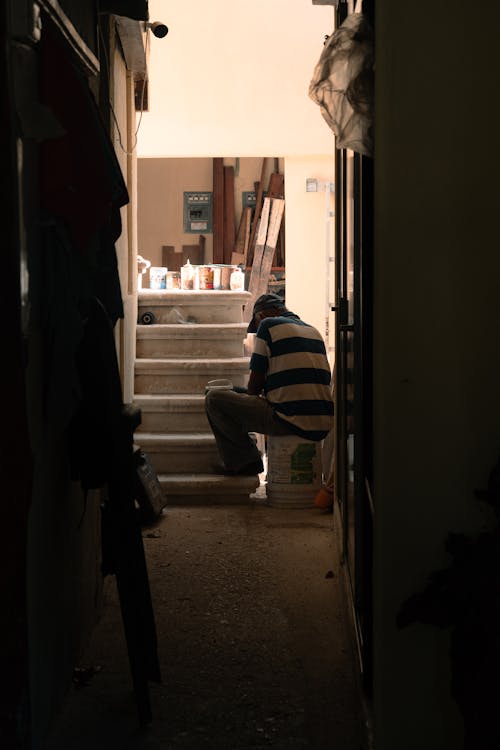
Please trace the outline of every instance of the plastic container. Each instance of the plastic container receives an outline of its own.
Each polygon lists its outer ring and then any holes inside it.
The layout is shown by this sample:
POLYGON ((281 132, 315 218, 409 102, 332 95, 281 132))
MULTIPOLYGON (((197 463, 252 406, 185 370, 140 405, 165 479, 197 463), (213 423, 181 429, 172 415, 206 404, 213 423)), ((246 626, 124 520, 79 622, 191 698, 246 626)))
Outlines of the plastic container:
POLYGON ((321 454, 321 442, 313 442, 294 435, 286 436, 267 436, 267 455, 268 459, 267 480, 267 501, 270 506, 283 508, 305 508, 314 507, 315 498, 322 485, 321 454))
POLYGON ((186 264, 181 267, 181 288, 184 290, 191 290, 198 289, 198 278, 197 267, 193 266, 188 260, 186 264))
POLYGON ((213 277, 213 290, 220 290, 222 287, 221 283, 222 269, 220 265, 212 265, 213 277))
POLYGON ((166 279, 168 271, 168 267, 155 267, 151 266, 149 270, 150 276, 150 288, 157 290, 162 289, 166 289, 166 279))
POLYGON ((217 379, 213 380, 209 380, 205 388, 205 392, 208 392, 210 390, 233 390, 233 385, 232 381, 225 379, 217 379))
POLYGON ((244 286, 245 278, 243 273, 240 268, 236 268, 231 274, 230 279, 230 289, 233 291, 244 291, 244 286))

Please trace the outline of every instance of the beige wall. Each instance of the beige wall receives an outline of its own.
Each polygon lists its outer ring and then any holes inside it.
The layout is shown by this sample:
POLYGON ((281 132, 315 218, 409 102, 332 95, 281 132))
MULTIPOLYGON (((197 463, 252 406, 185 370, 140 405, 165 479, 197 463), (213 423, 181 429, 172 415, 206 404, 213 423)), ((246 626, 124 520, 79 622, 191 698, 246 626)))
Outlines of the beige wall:
POLYGON ((220 0, 192 0, 188 3, 184 0, 149 0, 150 17, 166 22, 170 30, 164 39, 150 38, 150 111, 143 115, 139 136, 139 156, 217 156, 228 154, 243 156, 258 156, 262 154, 295 155, 328 153, 331 146, 331 132, 307 94, 314 67, 321 54, 324 36, 332 32, 334 15, 332 6, 313 6, 310 0, 220 0))
MULTIPOLYGON (((315 326, 326 336, 326 328, 328 256, 333 256, 333 216, 327 217, 327 211, 333 211, 334 205, 333 192, 328 199, 324 184, 334 182, 334 164, 332 154, 323 156, 289 157, 285 158, 286 192, 286 212, 285 219, 287 246, 286 295, 288 306, 309 323, 315 326), (320 184, 319 192, 306 192, 306 178, 316 178, 320 184)), ((330 338, 330 358, 333 365, 334 349, 334 319, 329 313, 328 319, 332 328, 330 338)), ((333 302, 333 267, 328 297, 333 302)))
MULTIPOLYGON (((198 244, 198 234, 184 233, 183 228, 183 191, 213 191, 212 158, 166 158, 164 159, 138 159, 138 185, 139 207, 138 225, 139 239, 139 253, 156 265, 161 265, 161 245, 173 245, 179 253, 183 245, 198 244)), ((262 158, 240 158, 237 166, 235 157, 224 157, 224 165, 235 167, 235 215, 235 229, 237 229, 241 214, 241 192, 254 190, 254 182, 260 180, 262 165, 262 158)), ((206 238, 206 262, 213 260, 213 233, 204 233, 206 238)), ((274 158, 266 158, 264 184, 268 186, 270 174, 274 169, 274 158)), ((144 279, 145 285, 149 284, 147 274, 144 279)), ((283 169, 282 159, 279 163, 279 168, 283 169)))
MULTIPOLYGON (((150 16, 168 23, 170 31, 165 40, 151 38, 150 67, 150 112, 144 114, 140 125, 138 151, 140 157, 206 157, 237 154, 240 158, 242 176, 246 165, 268 154, 280 155, 285 163, 285 225, 287 280, 286 298, 325 335, 325 278, 326 236, 324 194, 305 194, 305 178, 326 175, 332 181, 334 139, 317 106, 308 96, 309 83, 322 50, 324 37, 333 30, 334 14, 332 6, 316 6, 305 0, 256 0, 250 5, 243 0, 215 0, 208 4, 199 0, 187 4, 182 0, 174 0, 166 6, 159 0, 151 0, 150 16)), ((139 179, 140 223, 140 252, 151 260, 159 259, 161 244, 188 244, 190 236, 182 235, 182 189, 177 187, 168 206, 157 212, 156 185, 166 194, 171 186, 160 175, 160 162, 147 166, 147 159, 141 159, 139 179)), ((211 171, 205 175, 205 189, 212 190, 211 171)), ((260 167, 256 168, 248 189, 259 175, 260 167)), ((227 157, 226 162, 231 164, 235 157, 227 157)))
MULTIPOLYGON (((173 245, 180 254, 183 245, 198 244, 198 234, 183 233, 183 191, 212 191, 212 159, 138 159, 138 253, 151 262, 153 266, 162 264, 162 245, 173 245)), ((206 243, 207 261, 212 259, 212 233, 205 233, 206 243)), ((148 273, 144 278, 144 285, 148 286, 148 273)))

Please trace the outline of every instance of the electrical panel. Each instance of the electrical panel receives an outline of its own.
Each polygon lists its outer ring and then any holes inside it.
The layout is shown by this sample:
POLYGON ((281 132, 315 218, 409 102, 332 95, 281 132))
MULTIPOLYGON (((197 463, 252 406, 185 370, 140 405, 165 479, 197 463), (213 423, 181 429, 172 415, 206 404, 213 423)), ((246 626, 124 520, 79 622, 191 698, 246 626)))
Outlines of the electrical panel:
POLYGON ((187 190, 184 194, 184 208, 183 212, 184 228, 184 232, 196 234, 212 232, 212 192, 204 191, 195 192, 187 190))

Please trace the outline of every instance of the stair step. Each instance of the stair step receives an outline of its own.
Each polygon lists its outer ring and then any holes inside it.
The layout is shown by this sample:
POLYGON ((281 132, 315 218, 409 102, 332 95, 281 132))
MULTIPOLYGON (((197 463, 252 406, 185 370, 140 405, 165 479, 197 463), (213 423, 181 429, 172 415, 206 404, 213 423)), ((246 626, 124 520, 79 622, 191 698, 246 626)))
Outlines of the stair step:
POLYGON ((248 503, 250 495, 260 487, 259 477, 249 476, 227 477, 222 475, 208 474, 161 474, 158 478, 166 497, 167 506, 172 505, 229 504, 248 503))
POLYGON ((133 439, 149 457, 155 469, 157 474, 185 473, 202 474, 213 473, 213 466, 220 461, 213 434, 207 433, 179 433, 175 434, 136 432, 133 439))
POLYGON ((196 323, 229 323, 242 322, 242 315, 243 307, 251 298, 250 293, 245 291, 236 292, 223 290, 195 291, 180 290, 145 290, 138 291, 138 321, 144 312, 152 312, 157 323, 163 324, 171 322, 169 316, 174 308, 178 308, 185 320, 192 318, 196 323))
POLYGON ((195 358, 182 360, 170 358, 149 358, 137 359, 135 363, 135 382, 134 393, 139 394, 155 393, 160 394, 176 393, 180 394, 203 393, 207 382, 212 379, 228 378, 237 386, 246 386, 249 372, 249 357, 235 357, 235 358, 217 359, 208 358, 202 359, 195 358))
POLYGON ((247 323, 199 323, 195 324, 169 324, 137 325, 137 347, 136 352, 138 358, 160 358, 170 357, 174 358, 233 357, 238 357, 244 354, 243 340, 246 335, 247 323))
POLYGON ((210 427, 206 415, 204 394, 183 395, 179 394, 136 394, 133 402, 141 409, 142 419, 138 432, 188 433, 210 432, 210 427))

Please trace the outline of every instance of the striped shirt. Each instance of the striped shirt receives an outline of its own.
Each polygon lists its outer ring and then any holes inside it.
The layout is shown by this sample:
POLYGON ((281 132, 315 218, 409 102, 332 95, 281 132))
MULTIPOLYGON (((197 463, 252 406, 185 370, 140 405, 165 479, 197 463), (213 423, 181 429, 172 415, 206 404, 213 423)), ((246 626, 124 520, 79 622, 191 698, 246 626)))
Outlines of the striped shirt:
POLYGON ((324 343, 320 333, 312 326, 304 322, 290 311, 278 317, 264 318, 260 324, 255 338, 254 349, 250 362, 250 369, 265 374, 264 394, 274 410, 277 417, 288 424, 293 432, 307 439, 317 441, 323 439, 333 426, 333 402, 330 387, 331 374, 324 343))

